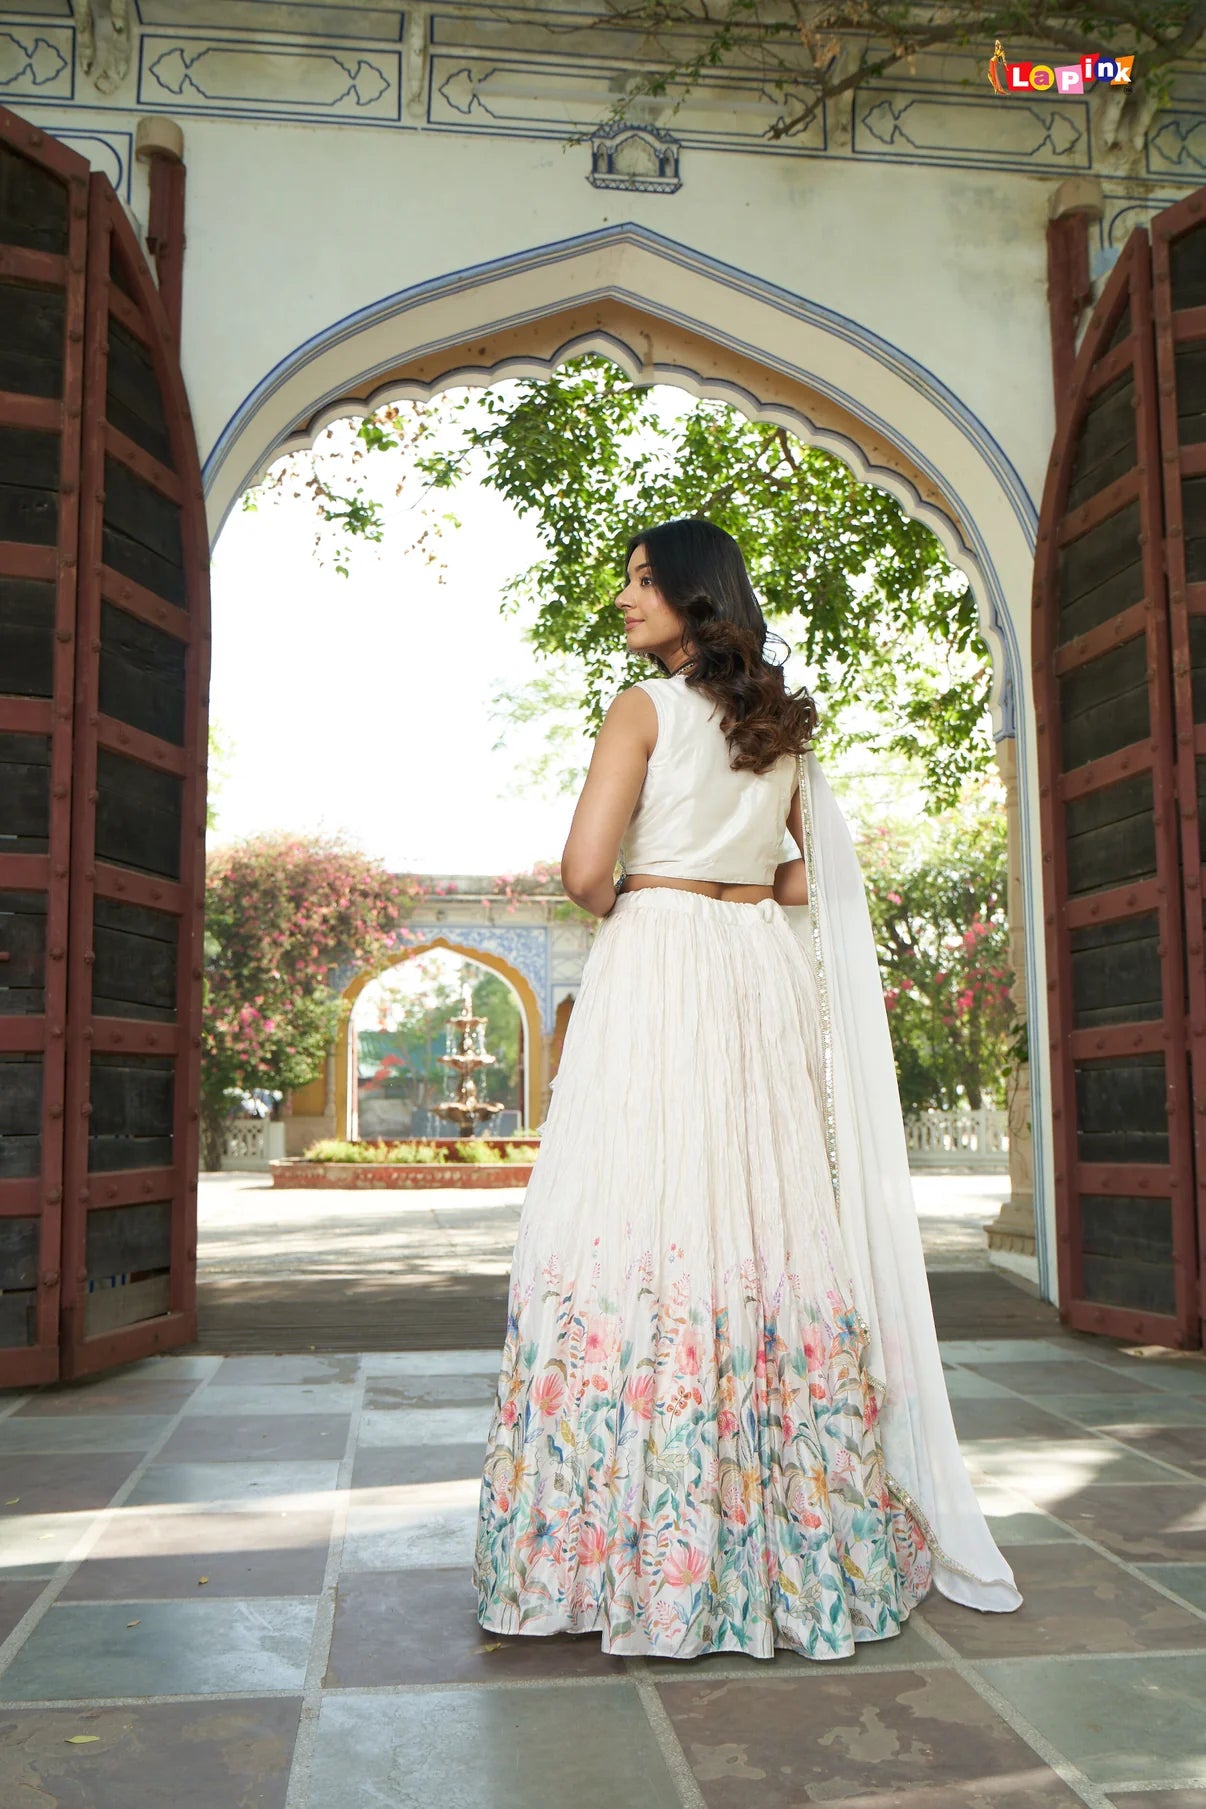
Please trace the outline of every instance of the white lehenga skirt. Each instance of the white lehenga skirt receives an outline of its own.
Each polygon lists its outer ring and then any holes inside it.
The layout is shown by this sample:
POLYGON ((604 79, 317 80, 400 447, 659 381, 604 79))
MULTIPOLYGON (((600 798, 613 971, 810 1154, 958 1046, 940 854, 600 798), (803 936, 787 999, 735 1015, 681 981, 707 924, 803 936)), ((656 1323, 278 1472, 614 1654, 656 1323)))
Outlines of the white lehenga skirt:
POLYGON ((892 1637, 931 1583, 930 1551, 912 1513, 890 1495, 876 1425, 878 1404, 836 1214, 825 1143, 819 1005, 813 973, 782 909, 770 899, 750 905, 666 887, 623 893, 599 927, 584 970, 520 1220, 511 1274, 508 1324, 483 1472, 473 1573, 481 1625, 503 1633, 601 1632, 605 1652, 685 1658, 726 1649, 766 1658, 779 1646, 819 1659, 849 1657, 858 1642, 892 1637))

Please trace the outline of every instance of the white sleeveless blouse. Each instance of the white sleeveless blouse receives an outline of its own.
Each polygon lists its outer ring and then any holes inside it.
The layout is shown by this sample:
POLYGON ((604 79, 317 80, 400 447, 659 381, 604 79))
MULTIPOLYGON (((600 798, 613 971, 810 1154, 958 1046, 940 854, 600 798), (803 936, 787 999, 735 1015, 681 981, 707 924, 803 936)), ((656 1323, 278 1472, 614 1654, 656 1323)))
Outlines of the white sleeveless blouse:
POLYGON ((795 754, 785 754, 764 774, 731 769, 727 740, 719 725, 722 707, 678 677, 638 681, 654 701, 658 717, 657 740, 649 759, 644 785, 619 848, 624 872, 737 884, 770 885, 781 859, 788 812, 797 781, 798 764, 795 754))

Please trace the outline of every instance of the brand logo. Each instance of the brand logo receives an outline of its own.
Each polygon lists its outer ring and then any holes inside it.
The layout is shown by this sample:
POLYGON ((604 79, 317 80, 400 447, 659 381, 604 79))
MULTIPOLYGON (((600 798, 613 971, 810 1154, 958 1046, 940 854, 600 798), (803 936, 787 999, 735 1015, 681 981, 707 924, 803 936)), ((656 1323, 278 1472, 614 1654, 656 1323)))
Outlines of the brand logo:
POLYGON ((1082 95, 1098 83, 1122 87, 1131 86, 1134 55, 1087 53, 1077 63, 1056 66, 1040 63, 1008 61, 1000 41, 996 39, 987 74, 997 94, 1039 93, 1060 96, 1082 95))

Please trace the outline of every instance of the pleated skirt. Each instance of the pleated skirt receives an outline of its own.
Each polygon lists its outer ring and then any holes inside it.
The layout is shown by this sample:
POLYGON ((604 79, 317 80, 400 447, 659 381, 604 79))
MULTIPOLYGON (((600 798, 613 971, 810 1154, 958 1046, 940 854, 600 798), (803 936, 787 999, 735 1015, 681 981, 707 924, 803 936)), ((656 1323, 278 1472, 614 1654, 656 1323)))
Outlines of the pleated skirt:
POLYGON ((893 1637, 930 1584, 930 1555, 917 1522, 890 1494, 876 1425, 879 1402, 836 1214, 824 1118, 821 1017, 813 969, 782 908, 770 899, 752 905, 659 886, 622 894, 597 931, 582 976, 520 1218, 510 1280, 506 1335, 484 1461, 473 1568, 481 1626, 506 1633, 600 1632, 606 1653, 684 1658, 722 1650, 769 1658, 778 1647, 820 1659, 850 1656, 858 1642, 893 1637))

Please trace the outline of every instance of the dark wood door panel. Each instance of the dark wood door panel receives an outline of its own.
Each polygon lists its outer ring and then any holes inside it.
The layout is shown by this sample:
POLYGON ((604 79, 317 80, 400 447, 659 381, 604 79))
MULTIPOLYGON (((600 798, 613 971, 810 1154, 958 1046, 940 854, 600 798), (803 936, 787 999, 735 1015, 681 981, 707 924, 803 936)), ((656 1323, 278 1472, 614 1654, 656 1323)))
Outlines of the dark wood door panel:
POLYGON ((75 676, 76 792, 72 824, 73 936, 69 980, 68 1114, 84 1133, 67 1139, 62 1371, 75 1376, 191 1340, 195 1335, 196 1211, 208 640, 207 548, 199 468, 176 353, 155 287, 123 212, 107 182, 97 176, 91 188, 83 453, 85 508, 80 537, 79 638, 75 676))
POLYGON ((27 122, 0 110, 0 1385, 17 1386, 49 1380, 58 1374, 63 1174, 71 787, 88 177, 87 165, 27 122))
POLYGON ((200 474, 174 339, 132 227, 107 181, 28 121, 0 109, 0 1387, 87 1372, 193 1338, 208 647, 207 547, 200 474))
POLYGON ((1201 1341, 1193 1163, 1187 1096, 1187 942, 1181 902, 1181 847, 1176 808, 1176 743, 1169 614, 1164 565, 1164 480, 1161 463, 1151 257, 1147 232, 1137 229, 1122 251, 1084 334, 1052 455, 1041 515, 1034 593, 1034 668, 1040 761, 1046 943, 1061 1316, 1081 1329, 1180 1345, 1201 1341))
POLYGON ((1157 216, 1152 225, 1153 288, 1159 395, 1160 458, 1163 475, 1175 771, 1175 813, 1180 845, 1181 902, 1186 935, 1186 996, 1188 1065, 1182 1110, 1191 1128, 1195 1155, 1199 1309, 1206 1315, 1206 961, 1203 932, 1206 841, 1206 191, 1200 191, 1157 216))

